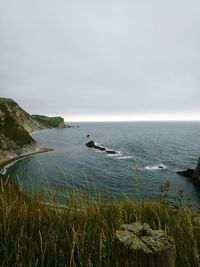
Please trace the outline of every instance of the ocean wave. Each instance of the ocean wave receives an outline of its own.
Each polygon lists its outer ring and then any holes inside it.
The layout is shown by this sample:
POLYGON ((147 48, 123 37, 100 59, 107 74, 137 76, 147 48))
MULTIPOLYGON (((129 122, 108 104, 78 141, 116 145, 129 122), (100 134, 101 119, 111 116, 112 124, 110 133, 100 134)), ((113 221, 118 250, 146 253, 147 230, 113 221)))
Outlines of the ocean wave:
POLYGON ((121 160, 131 159, 134 157, 132 156, 121 156, 117 158, 121 160))
POLYGON ((144 168, 147 170, 167 170, 168 169, 167 166, 162 163, 160 164, 159 164, 151 166, 149 165, 144 168))

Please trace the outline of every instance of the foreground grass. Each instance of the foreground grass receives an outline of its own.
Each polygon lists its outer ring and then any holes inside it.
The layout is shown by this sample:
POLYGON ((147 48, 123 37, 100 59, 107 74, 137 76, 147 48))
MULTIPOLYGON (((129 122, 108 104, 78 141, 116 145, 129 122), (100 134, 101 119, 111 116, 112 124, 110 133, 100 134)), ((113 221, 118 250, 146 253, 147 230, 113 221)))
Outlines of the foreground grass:
POLYGON ((104 202, 99 195, 99 201, 89 202, 86 190, 79 195, 69 189, 67 205, 70 208, 55 208, 53 205, 56 197, 51 196, 51 205, 45 205, 41 203, 42 199, 41 195, 30 198, 18 188, 7 178, 1 176, 0 183, 0 266, 92 266, 96 267, 101 266, 116 266, 116 256, 114 248, 114 235, 117 228, 124 223, 131 223, 137 220, 149 223, 152 228, 156 229, 161 228, 174 237, 177 250, 177 259, 176 266, 200 266, 200 227, 194 219, 194 215, 191 210, 187 209, 174 210, 160 203, 146 201, 141 203, 127 199, 121 202, 113 199, 108 202, 104 202))

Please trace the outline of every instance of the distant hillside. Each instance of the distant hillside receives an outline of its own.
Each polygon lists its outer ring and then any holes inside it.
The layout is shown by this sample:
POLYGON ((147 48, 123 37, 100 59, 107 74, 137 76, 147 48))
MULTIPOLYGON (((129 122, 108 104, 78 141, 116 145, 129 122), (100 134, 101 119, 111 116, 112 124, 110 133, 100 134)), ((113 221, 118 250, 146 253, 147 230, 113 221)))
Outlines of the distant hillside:
POLYGON ((32 119, 33 118, 37 121, 43 125, 48 128, 64 128, 65 126, 64 119, 61 117, 50 117, 42 115, 32 115, 32 119))
POLYGON ((47 128, 61 127, 61 128, 65 127, 64 119, 60 117, 49 117, 37 115, 32 116, 21 108, 14 100, 6 98, 0 98, 0 165, 9 160, 34 153, 43 152, 49 150, 40 147, 34 139, 30 136, 29 132, 40 130, 47 128))

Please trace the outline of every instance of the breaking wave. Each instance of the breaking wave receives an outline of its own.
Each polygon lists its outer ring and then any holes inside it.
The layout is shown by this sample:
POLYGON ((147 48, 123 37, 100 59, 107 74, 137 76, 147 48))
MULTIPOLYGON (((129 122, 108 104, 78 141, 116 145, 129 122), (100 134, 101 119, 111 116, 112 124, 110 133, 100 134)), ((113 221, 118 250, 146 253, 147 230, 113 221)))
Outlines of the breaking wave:
POLYGON ((147 170, 167 170, 168 169, 167 166, 161 163, 162 164, 159 164, 152 166, 149 165, 144 168, 147 170))
POLYGON ((131 159, 134 157, 132 156, 121 156, 117 158, 121 160, 131 159))

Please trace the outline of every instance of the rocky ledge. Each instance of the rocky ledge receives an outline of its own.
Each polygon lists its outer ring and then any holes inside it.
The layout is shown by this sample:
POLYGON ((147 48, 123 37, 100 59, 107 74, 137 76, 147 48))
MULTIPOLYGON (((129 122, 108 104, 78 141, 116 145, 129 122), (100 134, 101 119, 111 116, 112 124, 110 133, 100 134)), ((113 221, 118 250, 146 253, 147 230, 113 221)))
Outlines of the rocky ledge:
POLYGON ((192 180, 195 184, 200 186, 200 159, 199 157, 197 165, 195 169, 189 169, 182 171, 178 171, 176 172, 177 174, 182 176, 191 178, 192 180))
POLYGON ((85 144, 85 145, 90 148, 94 148, 99 150, 104 151, 109 154, 116 154, 117 152, 113 150, 109 150, 104 147, 94 144, 96 143, 92 140, 88 142, 85 144))

